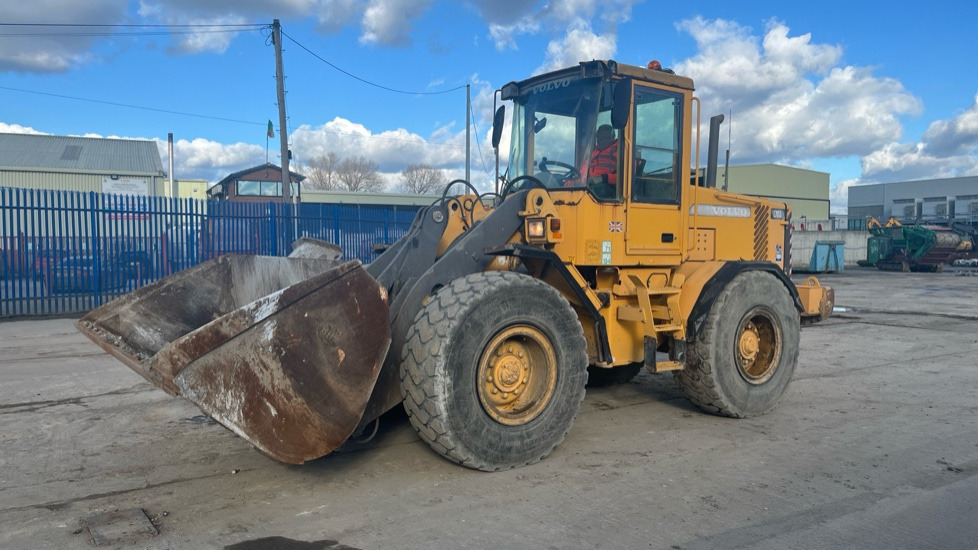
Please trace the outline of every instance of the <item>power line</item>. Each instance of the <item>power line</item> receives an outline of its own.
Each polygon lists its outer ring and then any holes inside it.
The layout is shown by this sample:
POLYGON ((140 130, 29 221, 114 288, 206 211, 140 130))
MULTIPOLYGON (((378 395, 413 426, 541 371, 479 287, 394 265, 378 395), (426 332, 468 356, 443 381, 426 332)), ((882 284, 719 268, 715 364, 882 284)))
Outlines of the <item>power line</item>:
MULTIPOLYGON (((188 24, 178 25, 156 24, 79 24, 57 23, 0 23, 0 28, 8 27, 21 28, 33 27, 46 28, 140 28, 163 29, 188 29, 177 32, 149 31, 151 32, 115 33, 0 33, 0 37, 53 36, 87 36, 152 35, 239 32, 243 30, 263 30, 269 28, 269 24, 188 24)), ((0 86, 0 90, 10 91, 147 111, 264 127, 265 123, 137 105, 4 86, 0 86)), ((414 92, 395 89, 372 82, 352 74, 333 64, 300 43, 283 31, 282 35, 287 37, 294 43, 321 61, 352 78, 372 86, 393 92, 410 95, 439 95, 459 90, 464 86, 436 92, 414 92)), ((323 128, 322 132, 337 135, 365 139, 378 139, 387 141, 408 143, 427 147, 461 149, 459 145, 431 142, 419 136, 420 140, 389 137, 374 134, 368 135, 330 130, 323 128)), ((480 148, 480 156, 485 167, 485 161, 480 148)))
POLYGON ((0 37, 93 37, 116 36, 155 36, 201 34, 232 33, 259 30, 269 25, 264 23, 224 24, 90 24, 68 23, 0 23, 0 28, 21 29, 51 29, 56 32, 29 31, 25 32, 8 32, 0 33, 0 37), (98 31, 94 29, 154 29, 150 31, 140 31, 122 32, 106 30, 98 31), (93 29, 86 31, 58 32, 57 29, 93 29))
POLYGON ((261 28, 254 28, 252 29, 225 29, 203 30, 159 31, 129 32, 60 32, 56 33, 44 32, 12 33, 0 33, 0 37, 103 37, 126 36, 162 36, 185 35, 212 34, 226 34, 237 33, 249 30, 258 30, 261 28))
POLYGON ((446 90, 434 92, 422 92, 401 90, 393 88, 370 81, 349 72, 339 67, 308 48, 283 31, 282 35, 290 39, 291 41, 314 57, 338 71, 354 79, 364 83, 387 91, 408 95, 440 95, 456 91, 465 88, 465 85, 446 90))
MULTIPOLYGON (((106 36, 186 34, 239 32, 243 30, 258 30, 269 28, 268 24, 247 23, 241 24, 89 24, 67 23, 0 23, 0 27, 25 28, 49 28, 116 29, 120 28, 135 29, 187 29, 180 32, 170 31, 135 32, 128 33, 112 32, 32 33, 0 33, 0 37, 74 36, 81 37, 106 36)), ((349 72, 329 61, 299 42, 282 30, 283 35, 314 57, 338 71, 363 83, 388 91, 409 95, 440 95, 463 89, 464 85, 450 89, 434 92, 410 91, 397 89, 373 82, 349 72)))
POLYGON ((0 27, 76 27, 80 28, 93 27, 118 28, 219 28, 242 27, 251 27, 260 28, 270 26, 266 23, 219 24, 92 24, 70 23, 0 23, 0 27))
POLYGON ((483 165, 483 169, 487 176, 492 176, 486 164, 485 158, 482 150, 478 135, 479 135, 478 129, 476 126, 477 122, 470 104, 469 115, 472 121, 472 124, 475 129, 474 135, 475 135, 477 144, 477 148, 479 151, 481 161, 483 165))
MULTIPOLYGON (((157 112, 242 124, 265 127, 268 122, 258 122, 184 112, 101 100, 66 95, 4 86, 0 86, 0 90, 4 90, 59 98, 64 99, 102 104, 119 107, 157 112)), ((364 135, 359 133, 331 130, 323 128, 319 131, 331 134, 366 139, 377 139, 396 142, 401 142, 440 148, 462 149, 461 145, 455 145, 448 143, 438 143, 425 140, 419 136, 419 140, 389 137, 376 134, 364 135)))
POLYGON ((61 98, 120 107, 179 115, 221 121, 252 125, 264 126, 264 123, 221 117, 170 110, 108 101, 89 98, 85 98, 53 93, 22 89, 4 86, 0 86, 0 89, 4 90, 61 98))

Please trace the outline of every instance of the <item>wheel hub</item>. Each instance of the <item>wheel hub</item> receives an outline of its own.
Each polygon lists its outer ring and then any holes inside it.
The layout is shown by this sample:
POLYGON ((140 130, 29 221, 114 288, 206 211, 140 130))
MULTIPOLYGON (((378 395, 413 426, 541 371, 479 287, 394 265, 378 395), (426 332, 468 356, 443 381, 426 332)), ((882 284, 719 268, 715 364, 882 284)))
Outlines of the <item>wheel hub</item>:
POLYGON ((491 400, 495 403, 503 405, 512 401, 519 393, 522 387, 527 383, 530 372, 527 353, 524 347, 519 344, 512 344, 496 349, 495 359, 490 359, 490 367, 486 376, 491 400))
POLYGON ((480 359, 478 374, 478 395, 485 411, 498 422, 509 425, 522 425, 536 417, 547 405, 556 385, 556 354, 546 335, 535 328, 521 325, 504 330, 491 340, 480 359))
POLYGON ((743 333, 741 334, 740 343, 740 352, 743 359, 752 362, 757 356, 759 349, 759 336, 756 327, 751 323, 749 321, 743 333))
POLYGON ((736 362, 739 372, 745 381, 751 384, 759 385, 768 381, 777 369, 780 361, 782 342, 782 335, 773 313, 764 308, 756 308, 747 314, 739 325, 736 348, 736 362))

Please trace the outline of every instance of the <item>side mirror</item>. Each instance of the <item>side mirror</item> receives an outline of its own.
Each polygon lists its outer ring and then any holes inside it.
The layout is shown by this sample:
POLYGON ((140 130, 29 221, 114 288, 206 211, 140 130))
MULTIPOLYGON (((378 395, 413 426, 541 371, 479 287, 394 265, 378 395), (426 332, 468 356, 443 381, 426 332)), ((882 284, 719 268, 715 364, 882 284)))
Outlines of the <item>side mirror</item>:
POLYGON ((611 116, 611 120, 612 126, 616 129, 622 129, 627 125, 631 111, 631 105, 632 79, 627 78, 621 80, 616 84, 613 95, 613 102, 611 116))
POLYGON ((500 106, 495 112, 493 121, 492 140, 492 145, 494 149, 498 148, 503 128, 505 116, 505 106, 500 106))
POLYGON ((547 119, 545 116, 543 119, 535 120, 533 129, 534 133, 538 133, 547 126, 547 119))

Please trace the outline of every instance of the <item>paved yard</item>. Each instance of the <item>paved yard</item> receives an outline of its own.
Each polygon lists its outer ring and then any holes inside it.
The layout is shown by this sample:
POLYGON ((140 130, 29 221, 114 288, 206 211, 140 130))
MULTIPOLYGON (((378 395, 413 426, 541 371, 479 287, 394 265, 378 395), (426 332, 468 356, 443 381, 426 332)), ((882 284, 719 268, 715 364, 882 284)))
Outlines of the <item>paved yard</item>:
POLYGON ((533 466, 492 474, 467 470, 443 460, 417 439, 402 412, 389 413, 377 437, 368 444, 297 467, 269 460, 183 400, 169 398, 75 331, 71 320, 0 322, 0 548, 94 548, 93 531, 110 540, 131 525, 129 536, 111 547, 160 548, 428 548, 830 548, 834 547, 975 548, 978 542, 978 277, 953 273, 909 274, 856 270, 821 278, 836 288, 837 304, 855 309, 803 330, 800 363, 787 397, 772 414, 750 420, 733 420, 702 414, 681 397, 670 376, 643 374, 627 385, 589 391, 571 434, 551 457, 533 466))

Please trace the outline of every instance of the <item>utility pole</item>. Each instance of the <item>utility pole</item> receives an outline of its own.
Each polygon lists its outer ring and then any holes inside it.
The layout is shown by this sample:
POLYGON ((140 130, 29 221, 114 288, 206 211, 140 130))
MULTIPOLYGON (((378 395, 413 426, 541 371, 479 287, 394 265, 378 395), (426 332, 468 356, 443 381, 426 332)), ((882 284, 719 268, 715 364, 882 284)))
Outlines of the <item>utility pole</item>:
POLYGON ((173 154, 174 156, 173 134, 172 132, 168 134, 168 158, 169 176, 171 191, 171 198, 178 198, 178 185, 174 176, 174 161, 173 154))
POLYGON ((273 43, 275 51, 277 97, 279 120, 279 129, 281 156, 282 186, 282 204, 287 204, 291 195, 291 181, 289 168, 288 147, 288 139, 286 123, 286 117, 283 62, 282 53, 282 41, 280 21, 274 18, 273 23, 273 43))
POLYGON ((466 84, 466 151, 465 174, 465 180, 471 184, 470 169, 470 137, 471 131, 470 127, 471 119, 470 90, 470 84, 466 84))
POLYGON ((273 40, 275 49, 276 67, 276 80, 280 135, 282 185, 282 204, 289 204, 291 198, 290 218, 292 218, 293 240, 298 238, 298 193, 292 196, 290 164, 286 115, 283 60, 282 53, 282 37, 280 21, 274 18, 273 23, 273 40))

